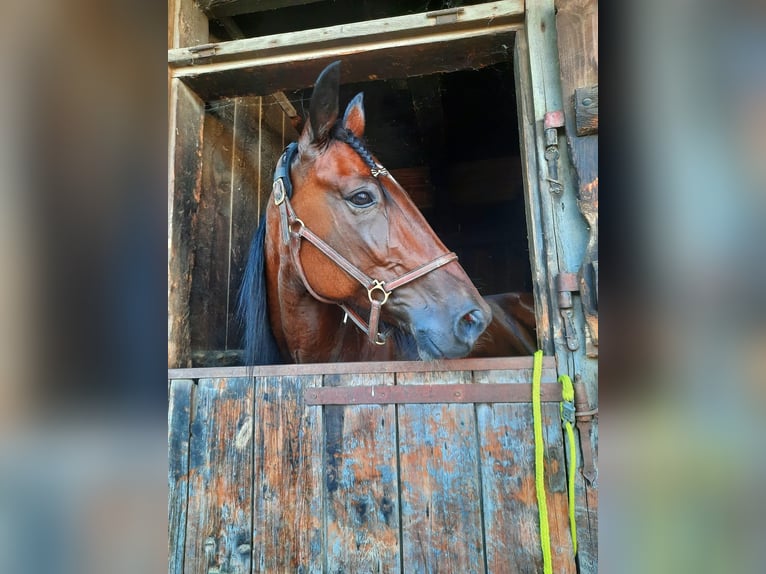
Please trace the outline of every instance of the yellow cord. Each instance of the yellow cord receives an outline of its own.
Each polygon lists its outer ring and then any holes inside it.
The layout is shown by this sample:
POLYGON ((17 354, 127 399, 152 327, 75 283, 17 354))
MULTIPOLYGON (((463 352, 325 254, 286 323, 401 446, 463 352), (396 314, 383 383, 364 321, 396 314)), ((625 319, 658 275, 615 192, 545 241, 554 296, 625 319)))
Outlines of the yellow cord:
POLYGON ((540 522, 540 534, 543 557, 543 568, 544 574, 552 574, 552 568, 549 527, 545 486, 544 481, 544 448, 542 428, 541 395, 542 360, 543 356, 542 350, 538 350, 534 355, 532 400, 533 406, 533 421, 535 445, 535 480, 540 522))
POLYGON ((574 482, 577 465, 577 455, 575 439, 572 424, 574 417, 574 390, 572 382, 568 375, 564 374, 557 379, 562 383, 562 396, 563 400, 560 404, 560 411, 563 423, 568 437, 570 449, 570 457, 568 479, 569 517, 572 542, 574 555, 577 555, 577 543, 575 513, 575 487, 574 482))

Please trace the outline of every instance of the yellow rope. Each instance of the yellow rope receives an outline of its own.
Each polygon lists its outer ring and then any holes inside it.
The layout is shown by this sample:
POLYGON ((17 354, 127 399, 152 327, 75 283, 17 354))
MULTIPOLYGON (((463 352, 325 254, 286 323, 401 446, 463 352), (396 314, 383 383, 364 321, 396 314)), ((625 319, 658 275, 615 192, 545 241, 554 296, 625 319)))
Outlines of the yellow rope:
POLYGON ((543 557, 543 568, 544 574, 552 574, 552 568, 549 527, 545 486, 544 481, 544 448, 542 428, 541 399, 541 384, 543 351, 539 350, 534 354, 532 399, 533 407, 533 421, 535 445, 535 480, 540 522, 540 534, 543 557))
POLYGON ((577 555, 577 543, 575 513, 575 487, 574 482, 577 465, 577 455, 575 438, 572 426, 574 419, 575 412, 574 405, 574 390, 572 382, 568 375, 564 374, 557 379, 562 383, 562 396, 563 400, 560 404, 560 410, 562 421, 568 437, 570 449, 570 457, 568 479, 569 515, 571 536, 574 554, 577 555))

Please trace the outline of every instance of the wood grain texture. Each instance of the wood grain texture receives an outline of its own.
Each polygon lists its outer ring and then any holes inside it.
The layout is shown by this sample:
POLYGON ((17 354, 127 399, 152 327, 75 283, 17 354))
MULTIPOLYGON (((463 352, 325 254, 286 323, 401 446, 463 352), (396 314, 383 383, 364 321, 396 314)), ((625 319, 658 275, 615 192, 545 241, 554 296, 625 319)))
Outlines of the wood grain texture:
MULTIPOLYGON (((399 405, 398 410, 400 461, 401 514, 403 567, 405 571, 429 573, 445 572, 485 573, 484 550, 475 414, 473 405, 399 405)), ((397 385, 413 384, 466 383, 471 381, 471 373, 466 371, 457 372, 412 374, 404 373, 397 375, 397 385)))
POLYGON ((514 54, 514 68, 516 85, 518 122, 520 133, 520 146, 526 210, 526 222, 530 256, 538 348, 549 354, 553 354, 553 326, 550 310, 552 306, 546 254, 545 239, 540 191, 539 167, 537 161, 534 107, 532 95, 528 45, 526 32, 522 31, 516 35, 514 54))
POLYGON ((195 248, 190 306, 191 340, 192 350, 225 349, 225 333, 228 286, 228 266, 230 246, 230 228, 232 200, 232 181, 234 100, 223 100, 212 104, 212 110, 205 114, 202 156, 202 178, 200 196, 195 224, 195 248))
POLYGON ((243 574, 250 572, 250 535, 252 524, 253 428, 253 385, 251 379, 201 379, 197 385, 191 423, 189 466, 189 496, 184 573, 206 574, 216 569, 220 572, 243 574))
POLYGON ((168 0, 168 48, 177 49, 206 43, 208 39, 208 19, 193 0, 168 0))
MULTIPOLYGON (((578 554, 577 559, 581 573, 588 574, 598 572, 598 488, 597 483, 593 485, 589 484, 582 475, 582 458, 578 453, 578 469, 575 479, 575 499, 576 521, 578 533, 578 554)), ((585 436, 577 430, 580 440, 579 444, 590 444, 594 454, 594 462, 597 468, 598 458, 597 454, 598 438, 598 418, 593 419, 590 436, 585 436)))
POLYGON ((269 176, 261 171, 261 158, 263 151, 261 147, 261 97, 256 97, 234 98, 234 128, 232 167, 232 196, 230 250, 228 255, 229 275, 226 334, 226 348, 233 349, 241 347, 241 329, 236 316, 236 304, 251 242, 258 225, 263 192, 263 178, 269 176))
MULTIPOLYGON (((400 572, 398 471, 397 461, 396 413, 394 405, 349 406, 330 406, 325 408, 325 479, 327 572, 335 574, 365 572, 400 572)), ((332 375, 325 378, 325 386, 394 385, 394 376, 390 374, 372 375, 332 375)))
POLYGON ((168 421, 168 531, 169 545, 168 568, 169 574, 182 574, 184 570, 184 549, 185 545, 188 497, 189 443, 192 395, 194 385, 192 380, 177 380, 170 383, 168 421))
POLYGON ((253 521, 253 572, 301 572, 305 574, 323 571, 323 552, 322 449, 322 410, 316 407, 306 408, 302 400, 304 388, 321 385, 321 376, 294 377, 256 377, 256 408, 254 488, 256 494, 253 521))
POLYGON ((598 84, 591 86, 579 87, 575 89, 574 100, 574 104, 577 136, 592 135, 598 133, 598 84))
MULTIPOLYGON (((515 572, 532 574, 542 571, 542 557, 539 532, 539 518, 535 482, 533 421, 531 403, 523 405, 507 404, 476 404, 481 465, 483 505, 486 534, 487 571, 495 573, 515 572)), ((546 466, 547 499, 551 530, 551 543, 554 573, 574 573, 576 571, 567 527, 562 530, 561 517, 567 515, 566 492, 561 430, 557 420, 558 404, 543 404, 546 466)), ((487 371, 475 373, 476 384, 512 384, 527 385, 532 373, 521 371, 487 371)), ((555 370, 543 370, 543 381, 556 380, 555 370)))
MULTIPOLYGON (((299 59, 314 59, 318 52, 336 48, 335 59, 340 54, 351 58, 355 52, 380 51, 385 48, 407 45, 412 49, 417 44, 432 43, 436 37, 445 43, 474 35, 495 35, 521 28, 524 12, 524 0, 506 0, 499 2, 488 2, 463 8, 459 19, 451 22, 439 22, 423 13, 406 15, 374 20, 362 21, 280 34, 250 38, 218 44, 209 56, 202 58, 193 49, 183 48, 168 51, 168 64, 177 69, 187 66, 198 69, 196 74, 191 68, 183 73, 190 76, 207 73, 213 65, 228 63, 230 66, 219 66, 213 69, 237 67, 245 68, 257 59, 274 60, 281 64, 299 59)), ((304 85, 312 85, 316 72, 310 82, 304 85)), ((325 66, 317 64, 316 68, 320 70, 325 66)))
POLYGON ((168 209, 168 367, 191 367, 191 340, 189 318, 189 306, 192 278, 194 235, 194 224, 201 191, 202 172, 201 163, 204 116, 204 106, 202 101, 180 81, 173 80, 171 86, 170 147, 168 209))
MULTIPOLYGON (((579 209, 588 227, 588 240, 582 257, 579 284, 586 330, 584 362, 591 363, 578 369, 586 386, 588 396, 597 398, 597 365, 594 358, 598 356, 598 310, 597 303, 598 263, 598 135, 578 136, 574 106, 575 91, 580 87, 598 85, 598 0, 559 0, 556 21, 558 37, 562 92, 567 96, 564 107, 567 142, 575 172, 579 209)), ((598 552, 597 539, 598 485, 589 484, 578 469, 575 486, 576 498, 576 517, 578 532, 578 560, 582 574, 597 572, 598 552)), ((593 434, 589 437, 580 437, 582 443, 589 444, 597 453, 597 420, 593 425, 593 434)))
MULTIPOLYGON (((588 357, 598 357, 598 319, 596 289, 597 277, 592 277, 595 262, 597 270, 598 252, 598 135, 582 136, 578 134, 576 109, 577 105, 577 90, 598 84, 598 0, 559 0, 556 18, 561 76, 561 86, 564 96, 565 129, 568 147, 575 173, 579 209, 588 226, 588 240, 581 268, 580 292, 586 323, 586 353, 588 357)), ((597 91, 595 101, 589 109, 598 110, 597 91)), ((588 97, 594 100, 592 92, 580 97, 588 97)))

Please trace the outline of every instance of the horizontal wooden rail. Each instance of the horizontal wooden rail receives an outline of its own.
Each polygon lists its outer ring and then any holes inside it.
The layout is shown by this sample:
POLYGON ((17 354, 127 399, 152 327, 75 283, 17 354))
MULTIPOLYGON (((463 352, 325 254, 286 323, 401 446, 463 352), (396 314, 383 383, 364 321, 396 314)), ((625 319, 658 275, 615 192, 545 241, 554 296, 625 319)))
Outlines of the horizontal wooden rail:
MULTIPOLYGON (((527 403, 532 401, 532 384, 451 384, 429 385, 382 385, 310 388, 304 391, 305 403, 309 405, 350 405, 373 404, 413 404, 456 403, 527 403)), ((541 388, 541 402, 558 402, 562 400, 561 385, 554 383, 542 383, 541 388)))
MULTIPOLYGON (((377 362, 334 363, 225 367, 168 369, 168 379, 236 378, 258 376, 290 376, 336 374, 366 374, 412 372, 476 371, 497 370, 510 370, 527 369, 531 372, 533 365, 533 356, 517 357, 458 359, 435 361, 401 361, 377 362)), ((548 382, 545 377, 545 371, 556 369, 555 356, 543 357, 544 382, 548 382)))

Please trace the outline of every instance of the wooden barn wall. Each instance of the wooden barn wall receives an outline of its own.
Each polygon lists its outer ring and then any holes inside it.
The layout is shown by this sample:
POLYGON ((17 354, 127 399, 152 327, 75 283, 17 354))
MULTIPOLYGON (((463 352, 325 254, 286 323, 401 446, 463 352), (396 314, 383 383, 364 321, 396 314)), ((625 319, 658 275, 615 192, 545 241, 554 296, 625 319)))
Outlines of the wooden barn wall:
MULTIPOLYGON (((271 190, 272 174, 284 144, 296 138, 297 134, 273 96, 254 96, 219 100, 206 104, 201 155, 201 185, 195 223, 195 244, 190 297, 191 351, 227 350, 240 348, 240 332, 235 314, 238 291, 248 254, 248 249, 271 190)), ((208 354, 205 360, 216 360, 208 354)))
MULTIPOLYGON (((535 482, 531 403, 454 404, 306 405, 303 392, 313 387, 369 385, 516 384, 529 386, 532 369, 410 371, 405 363, 398 371, 361 374, 307 374, 171 381, 170 452, 171 572, 472 572, 477 573, 542 572, 542 563, 535 482)), ((546 486, 554 573, 576 572, 569 530, 564 449, 557 402, 543 402, 546 486)), ((542 383, 557 386, 554 361, 546 360, 542 383)))

